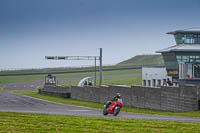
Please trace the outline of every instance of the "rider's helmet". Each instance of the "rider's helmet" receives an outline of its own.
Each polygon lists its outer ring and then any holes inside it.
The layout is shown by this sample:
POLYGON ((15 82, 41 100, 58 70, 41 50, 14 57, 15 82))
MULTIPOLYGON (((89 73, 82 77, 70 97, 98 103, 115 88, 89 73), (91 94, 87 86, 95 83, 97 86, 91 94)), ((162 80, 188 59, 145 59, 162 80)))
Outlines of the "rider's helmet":
POLYGON ((117 98, 121 98, 121 97, 120 93, 117 93, 116 96, 117 98))

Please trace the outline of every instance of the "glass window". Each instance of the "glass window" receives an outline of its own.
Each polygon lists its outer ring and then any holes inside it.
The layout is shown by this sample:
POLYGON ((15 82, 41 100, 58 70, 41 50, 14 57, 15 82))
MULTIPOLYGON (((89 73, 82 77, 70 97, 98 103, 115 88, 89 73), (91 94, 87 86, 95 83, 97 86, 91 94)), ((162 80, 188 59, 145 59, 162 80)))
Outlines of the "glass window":
POLYGON ((179 33, 179 34, 174 35, 175 39, 177 44, 183 44, 184 42, 183 43, 184 37, 185 36, 181 36, 183 35, 179 33))
POLYGON ((178 64, 181 64, 187 62, 200 62, 200 56, 193 55, 191 56, 187 56, 181 55, 183 56, 177 55, 176 57, 178 64))
POLYGON ((181 58, 181 56, 176 56, 176 58, 180 60, 181 58))
POLYGON ((148 86, 151 86, 151 80, 148 80, 148 86))
POLYGON ((152 81, 152 86, 156 86, 156 80, 154 78, 152 81))
POLYGON ((198 65, 194 65, 194 78, 200 78, 200 66, 198 65))
POLYGON ((157 81, 157 86, 161 86, 161 80, 159 78, 157 81))
POLYGON ((186 34, 186 35, 185 43, 189 43, 188 44, 194 43, 194 39, 193 34, 186 34))
POLYGON ((194 56, 190 56, 190 59, 194 59, 196 57, 194 56))
POLYGON ((143 80, 143 86, 146 86, 146 80, 143 80))
POLYGON ((193 35, 194 39, 194 43, 197 44, 198 42, 198 35, 193 35))
POLYGON ((200 35, 198 34, 181 34, 179 33, 175 35, 175 39, 177 44, 200 44, 200 35))
POLYGON ((186 62, 189 62, 189 56, 182 56, 182 60, 186 62))
POLYGON ((176 58, 179 64, 182 62, 182 56, 176 56, 176 58))

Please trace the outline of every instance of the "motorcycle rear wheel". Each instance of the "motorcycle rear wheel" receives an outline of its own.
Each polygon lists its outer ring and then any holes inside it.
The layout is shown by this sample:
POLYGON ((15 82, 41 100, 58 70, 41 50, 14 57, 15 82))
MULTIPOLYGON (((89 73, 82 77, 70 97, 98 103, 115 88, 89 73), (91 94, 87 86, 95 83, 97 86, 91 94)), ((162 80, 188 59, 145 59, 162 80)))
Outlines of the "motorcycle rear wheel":
POLYGON ((107 115, 108 114, 106 106, 103 111, 103 115, 107 115))

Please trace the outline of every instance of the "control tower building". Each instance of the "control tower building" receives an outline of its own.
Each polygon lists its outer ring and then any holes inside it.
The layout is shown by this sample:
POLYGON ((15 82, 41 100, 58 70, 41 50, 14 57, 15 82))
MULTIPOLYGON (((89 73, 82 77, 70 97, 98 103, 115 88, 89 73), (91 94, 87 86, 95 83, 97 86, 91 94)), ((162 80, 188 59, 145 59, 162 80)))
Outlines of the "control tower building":
POLYGON ((156 52, 162 54, 164 60, 167 73, 168 76, 171 76, 171 79, 174 84, 180 84, 178 85, 189 84, 200 84, 200 28, 193 28, 189 29, 183 30, 178 30, 166 33, 174 36, 176 43, 176 45, 166 48, 162 49, 156 52))

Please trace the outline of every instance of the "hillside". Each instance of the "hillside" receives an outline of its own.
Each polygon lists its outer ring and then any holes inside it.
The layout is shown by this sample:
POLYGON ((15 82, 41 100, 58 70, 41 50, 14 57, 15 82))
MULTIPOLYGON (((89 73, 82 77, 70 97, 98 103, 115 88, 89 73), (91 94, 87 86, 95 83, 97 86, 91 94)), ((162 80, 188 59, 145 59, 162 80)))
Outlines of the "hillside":
POLYGON ((128 65, 135 66, 164 66, 164 61, 162 55, 154 54, 150 55, 138 55, 131 58, 127 60, 121 62, 116 65, 120 66, 130 66, 128 65))
MULTIPOLYGON (((163 66, 164 64, 163 59, 161 55, 138 55, 134 57, 119 63, 117 65, 107 66, 103 66, 103 69, 115 68, 119 68, 120 66, 124 67, 122 66, 163 66)), ((12 73, 10 74, 21 73, 39 73, 56 72, 72 71, 79 70, 94 70, 94 66, 90 66, 92 67, 83 67, 75 68, 67 67, 53 68, 49 68, 33 69, 15 70, 8 70, 0 71, 0 74, 7 74, 12 73)))

